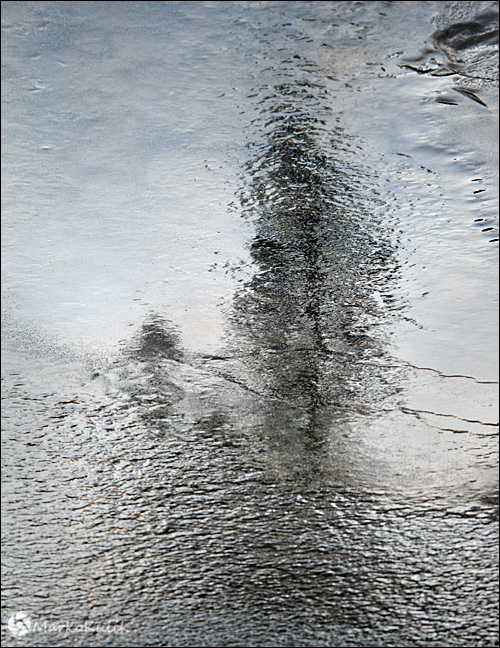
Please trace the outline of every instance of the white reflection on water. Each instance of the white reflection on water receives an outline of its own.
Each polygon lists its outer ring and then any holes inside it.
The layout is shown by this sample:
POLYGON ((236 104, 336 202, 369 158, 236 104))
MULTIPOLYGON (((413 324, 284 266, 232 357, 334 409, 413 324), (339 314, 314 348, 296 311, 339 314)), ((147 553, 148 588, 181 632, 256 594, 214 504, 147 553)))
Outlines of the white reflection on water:
POLYGON ((135 322, 150 309, 169 310, 178 322, 191 329, 190 341, 195 345, 202 331, 192 323, 202 319, 216 340, 218 328, 217 300, 231 293, 231 275, 209 270, 216 261, 239 260, 247 233, 227 207, 233 198, 237 180, 234 149, 242 146, 237 106, 223 98, 240 79, 233 73, 228 52, 220 52, 219 32, 193 15, 172 3, 149 4, 141 10, 141 21, 132 5, 118 8, 113 2, 80 6, 69 3, 8 3, 3 12, 9 15, 4 44, 4 148, 4 285, 7 309, 13 302, 19 319, 35 319, 42 331, 60 334, 62 341, 112 344, 129 333, 124 327, 135 322))

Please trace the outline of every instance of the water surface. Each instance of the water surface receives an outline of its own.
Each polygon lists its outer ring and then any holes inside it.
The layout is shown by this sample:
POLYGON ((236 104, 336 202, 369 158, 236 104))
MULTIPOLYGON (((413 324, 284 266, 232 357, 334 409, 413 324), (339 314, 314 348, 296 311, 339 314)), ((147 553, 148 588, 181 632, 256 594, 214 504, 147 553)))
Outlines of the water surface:
MULTIPOLYGON (((152 645, 241 646, 493 646, 497 643, 498 493, 497 257, 498 245, 498 129, 496 4, 487 2, 120 2, 3 2, 3 393, 4 547, 2 623, 21 610, 35 623, 68 624, 43 634, 43 643, 52 646, 152 645), (125 634, 74 629, 85 623, 121 625, 125 634)), ((40 631, 15 638, 2 626, 5 645, 40 645, 40 631)))

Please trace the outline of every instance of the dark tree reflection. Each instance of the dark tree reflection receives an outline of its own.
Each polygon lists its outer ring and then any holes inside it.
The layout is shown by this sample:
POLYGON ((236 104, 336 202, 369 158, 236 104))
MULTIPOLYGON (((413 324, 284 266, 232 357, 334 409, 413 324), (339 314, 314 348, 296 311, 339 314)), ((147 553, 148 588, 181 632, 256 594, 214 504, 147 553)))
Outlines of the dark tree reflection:
POLYGON ((265 133, 247 165, 247 182, 241 198, 246 216, 254 221, 255 233, 250 250, 258 271, 234 300, 233 339, 243 358, 238 364, 239 378, 264 396, 258 408, 267 411, 264 429, 274 440, 284 435, 281 445, 290 448, 291 438, 297 441, 293 461, 303 454, 304 446, 323 445, 334 421, 340 421, 351 408, 374 403, 389 392, 382 371, 373 361, 384 356, 384 339, 379 326, 387 312, 374 297, 382 292, 387 299, 398 270, 394 252, 384 229, 373 214, 363 186, 363 170, 345 166, 347 143, 341 129, 337 127, 326 105, 324 89, 302 81, 263 89, 259 118, 252 124, 265 133))

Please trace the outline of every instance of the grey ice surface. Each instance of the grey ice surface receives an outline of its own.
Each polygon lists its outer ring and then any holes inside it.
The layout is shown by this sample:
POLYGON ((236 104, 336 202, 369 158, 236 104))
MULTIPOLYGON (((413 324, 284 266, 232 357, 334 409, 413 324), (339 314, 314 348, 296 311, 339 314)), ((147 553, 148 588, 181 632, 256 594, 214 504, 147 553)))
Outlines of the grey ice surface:
POLYGON ((2 458, 3 490, 2 641, 10 646, 495 646, 498 636, 498 9, 493 2, 2 2, 2 458))

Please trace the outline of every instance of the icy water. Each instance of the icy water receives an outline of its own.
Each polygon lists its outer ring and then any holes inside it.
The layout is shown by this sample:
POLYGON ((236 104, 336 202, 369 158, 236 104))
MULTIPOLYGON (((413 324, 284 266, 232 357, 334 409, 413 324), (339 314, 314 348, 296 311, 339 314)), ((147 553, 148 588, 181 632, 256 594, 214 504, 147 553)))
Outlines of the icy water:
POLYGON ((3 490, 2 639, 7 646, 495 646, 498 640, 498 9, 492 2, 2 2, 3 188, 2 284, 3 490))

